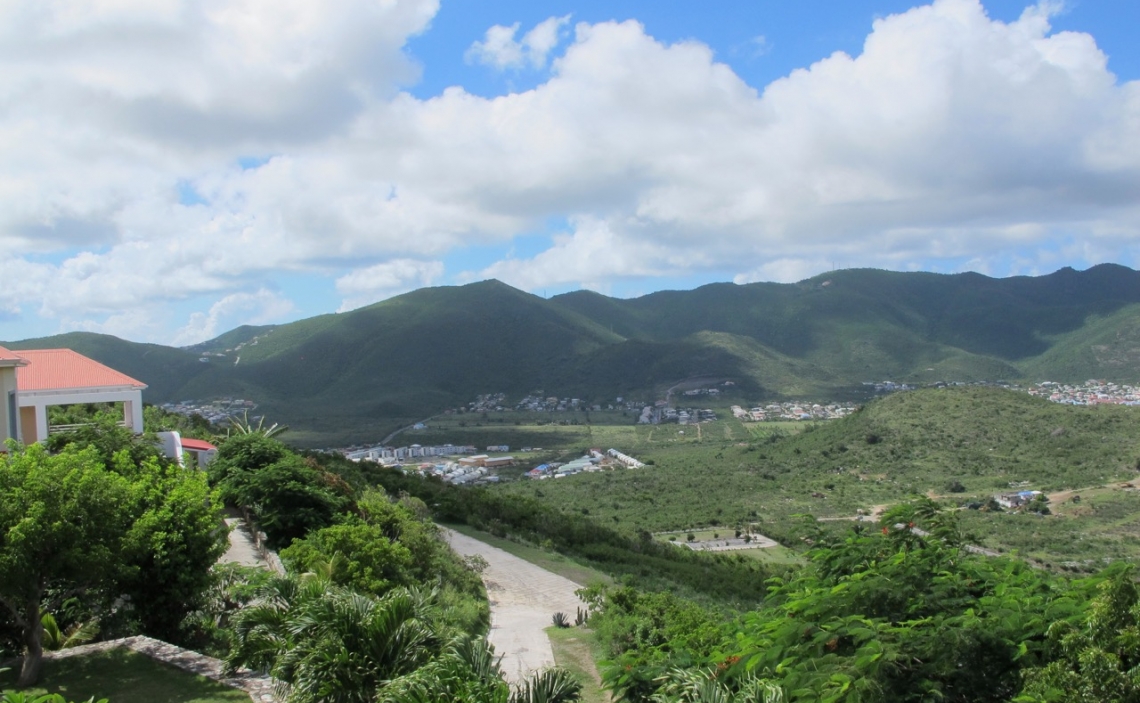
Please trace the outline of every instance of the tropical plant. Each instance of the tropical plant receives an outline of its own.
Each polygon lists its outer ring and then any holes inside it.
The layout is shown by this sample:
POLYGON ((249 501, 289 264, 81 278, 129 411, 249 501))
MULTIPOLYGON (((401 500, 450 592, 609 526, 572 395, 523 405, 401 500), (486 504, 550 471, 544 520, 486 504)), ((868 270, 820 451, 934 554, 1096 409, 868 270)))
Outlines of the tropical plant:
POLYGON ((561 612, 556 612, 552 617, 553 625, 559 628, 569 628, 569 622, 565 613, 561 612))
POLYGON ((493 656, 493 650, 482 638, 451 634, 437 626, 435 593, 399 588, 377 598, 334 585, 331 571, 274 579, 262 589, 258 599, 234 618, 233 648, 225 663, 232 669, 243 666, 266 671, 280 682, 279 697, 288 703, 370 703, 374 701, 445 701, 481 703, 561 703, 576 700, 578 686, 564 671, 533 678, 511 693, 493 656))
POLYGON ((505 682, 492 648, 484 639, 463 634, 450 641, 439 656, 427 665, 408 675, 394 680, 384 687, 377 697, 377 703, 571 703, 579 700, 581 685, 564 669, 551 669, 535 673, 512 687, 505 682))
POLYGON ((412 671, 427 663, 443 641, 433 629, 426 611, 431 607, 428 595, 403 589, 392 591, 378 599, 334 586, 328 579, 313 573, 302 577, 276 578, 266 585, 257 602, 234 616, 233 648, 226 661, 230 668, 244 666, 268 672, 281 683, 281 697, 292 703, 343 703, 371 701, 383 682, 412 671))
POLYGON ((661 686, 651 699, 655 703, 784 703, 786 699, 782 688, 777 684, 753 675, 747 675, 730 685, 718 679, 718 669, 688 669, 674 668, 658 679, 661 686))
POLYGON ((231 426, 227 428, 227 438, 231 433, 235 435, 252 434, 258 434, 267 437, 273 437, 288 431, 289 427, 275 423, 266 428, 265 424, 266 418, 263 416, 259 418, 256 427, 251 423, 248 416, 248 410, 244 411, 241 419, 232 416, 229 418, 231 426))
POLYGON ((78 622, 72 625, 65 630, 61 630, 53 614, 49 612, 44 612, 41 618, 43 629, 43 646, 46 651, 55 651, 65 649, 88 643, 98 635, 99 629, 99 622, 96 617, 83 622, 78 622))

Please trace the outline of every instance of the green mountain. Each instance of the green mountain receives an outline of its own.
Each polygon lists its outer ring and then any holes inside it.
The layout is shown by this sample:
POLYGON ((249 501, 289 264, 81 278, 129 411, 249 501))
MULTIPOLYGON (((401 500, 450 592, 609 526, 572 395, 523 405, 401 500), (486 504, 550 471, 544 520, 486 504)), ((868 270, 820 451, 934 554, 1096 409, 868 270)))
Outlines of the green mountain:
POLYGON ((148 385, 143 397, 146 402, 164 402, 169 399, 179 398, 178 391, 199 375, 210 370, 209 366, 200 362, 198 355, 181 349, 152 344, 134 343, 113 336, 83 332, 74 332, 14 342, 4 342, 0 345, 13 350, 68 348, 104 363, 148 385))
POLYGON ((750 400, 786 397, 824 399, 850 397, 860 392, 862 381, 887 379, 918 382, 1035 378, 1070 382, 1098 376, 1126 382, 1140 357, 1140 273, 1121 266, 1101 265, 1080 273, 1067 268, 1046 276, 995 279, 972 273, 953 275, 857 270, 836 271, 794 284, 712 284, 690 291, 664 291, 625 301, 582 290, 546 300, 492 280, 463 286, 422 289, 351 312, 319 316, 284 325, 239 328, 186 350, 132 343, 106 336, 80 333, 6 344, 11 347, 68 346, 147 382, 149 402, 233 396, 252 398, 276 421, 340 439, 373 438, 405 421, 422 418, 483 393, 503 392, 515 396, 534 391, 596 400, 639 394, 647 398, 684 379, 733 379, 750 400))
POLYGON ((247 325, 242 325, 213 339, 183 348, 194 353, 236 353, 241 351, 245 346, 259 343, 260 339, 276 329, 276 325, 257 326, 247 325))

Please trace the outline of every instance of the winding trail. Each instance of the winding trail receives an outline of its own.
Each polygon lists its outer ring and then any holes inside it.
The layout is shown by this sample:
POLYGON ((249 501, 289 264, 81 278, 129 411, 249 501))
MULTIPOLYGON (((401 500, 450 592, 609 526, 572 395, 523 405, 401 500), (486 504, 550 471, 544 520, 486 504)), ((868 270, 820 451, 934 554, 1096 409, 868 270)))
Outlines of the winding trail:
POLYGON ((507 552, 451 530, 444 529, 445 536, 454 551, 463 556, 479 555, 489 564, 482 574, 491 608, 491 629, 488 639, 502 657, 501 666, 509 682, 519 681, 531 672, 555 665, 551 643, 544 630, 551 625, 553 613, 562 612, 572 621, 581 603, 573 592, 582 587, 575 582, 534 565, 507 552))

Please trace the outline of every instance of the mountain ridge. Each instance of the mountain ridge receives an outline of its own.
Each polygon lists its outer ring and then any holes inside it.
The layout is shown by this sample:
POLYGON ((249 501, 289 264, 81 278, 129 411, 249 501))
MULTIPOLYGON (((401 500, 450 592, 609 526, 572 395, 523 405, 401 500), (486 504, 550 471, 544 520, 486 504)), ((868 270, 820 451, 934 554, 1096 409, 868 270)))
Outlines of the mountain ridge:
POLYGON ((481 393, 505 392, 515 397, 535 391, 602 402, 619 395, 651 398, 678 379, 702 376, 737 380, 740 393, 751 399, 848 397, 863 381, 888 379, 918 383, 1029 378, 1077 381, 1091 377, 1130 382, 1140 356, 1140 273, 1111 263, 1080 271, 1066 268, 1040 277, 991 278, 977 273, 948 274, 852 269, 833 271, 795 283, 710 284, 688 291, 661 291, 637 298, 619 299, 580 290, 545 299, 494 280, 421 289, 345 313, 327 314, 279 325, 241 327, 185 349, 129 342, 105 335, 78 333, 5 343, 11 349, 65 345, 148 383, 147 402, 234 396, 253 398, 273 419, 319 432, 350 426, 369 434, 464 403, 481 393))

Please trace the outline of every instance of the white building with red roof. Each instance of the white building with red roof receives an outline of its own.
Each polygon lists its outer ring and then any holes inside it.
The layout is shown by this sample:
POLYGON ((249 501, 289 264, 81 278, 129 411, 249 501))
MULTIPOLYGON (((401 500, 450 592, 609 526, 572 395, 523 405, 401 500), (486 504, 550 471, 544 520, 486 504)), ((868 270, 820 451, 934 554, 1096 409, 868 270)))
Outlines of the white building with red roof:
POLYGON ((180 465, 185 467, 189 464, 204 469, 217 453, 217 447, 211 443, 204 440, 189 438, 183 438, 178 431, 159 431, 156 435, 164 455, 174 460, 180 465))
POLYGON ((146 384, 69 349, 24 350, 12 351, 0 347, 0 393, 5 401, 0 418, 0 439, 14 438, 28 444, 45 439, 51 430, 48 424, 47 408, 51 406, 91 403, 123 403, 124 424, 138 434, 143 432, 142 392, 146 384))

